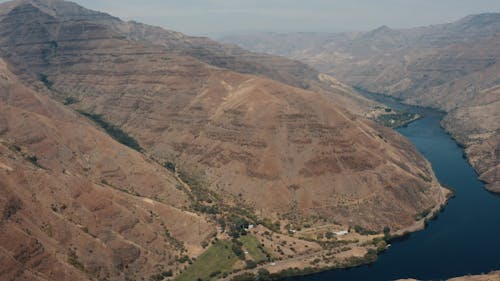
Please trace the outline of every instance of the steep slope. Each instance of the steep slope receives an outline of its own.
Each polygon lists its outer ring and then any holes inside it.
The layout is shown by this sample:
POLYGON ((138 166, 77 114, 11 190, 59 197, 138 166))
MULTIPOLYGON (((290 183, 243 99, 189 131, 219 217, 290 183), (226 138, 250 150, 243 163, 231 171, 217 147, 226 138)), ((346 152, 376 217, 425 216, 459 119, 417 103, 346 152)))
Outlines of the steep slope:
POLYGON ((387 27, 382 27, 369 32, 348 34, 303 34, 281 35, 286 40, 291 38, 301 42, 322 42, 316 45, 290 44, 298 47, 291 51, 287 48, 276 49, 279 45, 274 42, 272 36, 258 35, 265 38, 261 43, 254 37, 243 37, 233 36, 225 39, 226 42, 239 43, 246 48, 263 51, 266 45, 275 54, 287 55, 294 59, 298 59, 315 67, 319 70, 330 74, 351 85, 373 92, 393 95, 408 103, 438 108, 450 112, 443 124, 448 131, 462 144, 468 147, 467 154, 471 163, 487 183, 489 189, 498 190, 498 135, 500 120, 498 103, 500 95, 495 89, 499 85, 500 73, 497 62, 500 55, 500 14, 490 13, 469 16, 457 22, 440 25, 402 30, 394 30, 387 27), (464 116, 474 116, 470 120, 464 116))
POLYGON ((95 23, 106 27, 114 32, 134 41, 161 46, 167 49, 169 53, 193 57, 208 64, 246 74, 253 74, 279 81, 292 86, 309 89, 326 94, 333 99, 340 105, 350 109, 354 113, 362 116, 372 112, 381 105, 366 99, 341 83, 330 79, 324 79, 325 75, 303 63, 288 58, 249 52, 234 45, 222 44, 205 37, 193 37, 177 32, 136 22, 126 22, 107 14, 86 9, 74 3, 60 0, 16 0, 16 1, 0 4, 0 15, 6 15, 13 9, 22 4, 30 4, 40 9, 45 13, 55 17, 71 20, 89 20, 95 23))
POLYGON ((309 83, 317 82, 319 73, 315 70, 303 63, 286 58, 249 52, 233 45, 224 45, 205 37, 198 37, 188 36, 181 33, 135 22, 124 22, 117 18, 104 13, 88 10, 74 3, 60 0, 43 1, 39 0, 18 0, 0 5, 0 14, 7 14, 14 8, 23 4, 30 4, 35 6, 51 16, 72 20, 91 20, 95 23, 107 26, 112 30, 132 40, 141 41, 146 41, 150 43, 163 46, 172 53, 194 57, 206 63, 238 72, 261 75, 298 87, 308 87, 309 83))
POLYGON ((157 274, 169 270, 178 271, 181 265, 175 258, 185 253, 195 255, 202 251, 202 242, 207 240, 216 228, 202 217, 182 210, 188 206, 188 199, 185 193, 176 188, 177 181, 166 169, 147 159, 143 155, 116 142, 81 116, 46 97, 24 87, 13 74, 8 71, 4 62, 0 61, 0 207, 2 213, 0 220, 0 276, 2 280, 82 280, 97 279, 128 280, 157 274))
POLYGON ((240 200, 265 217, 294 220, 311 219, 318 216, 347 226, 351 221, 369 228, 380 230, 386 225, 399 228, 412 224, 414 215, 437 204, 439 200, 439 191, 429 165, 406 140, 396 134, 338 108, 323 95, 287 86, 274 81, 239 74, 207 65, 195 59, 169 52, 165 49, 128 40, 105 25, 85 20, 58 19, 29 4, 16 6, 0 23, 2 52, 19 74, 43 77, 43 82, 62 98, 70 96, 79 101, 72 107, 94 114, 101 114, 107 122, 118 125, 137 139, 143 148, 157 159, 174 162, 189 175, 203 180, 210 189, 224 195, 226 200, 240 200))

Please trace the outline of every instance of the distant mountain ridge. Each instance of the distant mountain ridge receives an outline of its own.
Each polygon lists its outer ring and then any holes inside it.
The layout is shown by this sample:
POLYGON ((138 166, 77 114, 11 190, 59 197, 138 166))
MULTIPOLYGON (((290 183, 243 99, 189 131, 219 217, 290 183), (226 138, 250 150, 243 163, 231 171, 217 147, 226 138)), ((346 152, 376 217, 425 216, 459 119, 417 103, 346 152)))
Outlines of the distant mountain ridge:
POLYGON ((468 16, 456 22, 431 26, 394 30, 384 26, 372 31, 346 34, 333 34, 311 33, 228 36, 221 41, 237 44, 247 49, 281 55, 300 60, 324 72, 336 77, 344 83, 373 92, 393 95, 408 103, 436 108, 450 112, 442 125, 463 145, 467 147, 467 153, 471 162, 487 183, 490 190, 500 191, 500 161, 498 136, 500 129, 500 117, 498 107, 500 96, 495 89, 500 85, 500 71, 498 63, 500 56, 500 13, 485 13, 468 16), (489 163, 488 165, 478 164, 481 162, 489 163), (302 42, 315 42, 313 45, 302 42), (279 44, 280 40, 288 44, 279 44))

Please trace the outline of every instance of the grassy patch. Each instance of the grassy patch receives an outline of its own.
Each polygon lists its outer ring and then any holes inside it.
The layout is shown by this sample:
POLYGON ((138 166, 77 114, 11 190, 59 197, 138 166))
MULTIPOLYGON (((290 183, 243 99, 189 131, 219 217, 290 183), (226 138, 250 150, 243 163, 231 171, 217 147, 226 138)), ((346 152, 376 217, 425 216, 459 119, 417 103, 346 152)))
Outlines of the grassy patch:
POLYGON ((363 235, 374 235, 379 233, 376 231, 370 230, 358 225, 357 224, 354 228, 357 233, 363 235))
POLYGON ((67 98, 66 96, 63 102, 64 105, 71 105, 79 102, 79 100, 73 97, 69 96, 67 98))
POLYGON ((182 252, 186 251, 185 247, 183 243, 172 236, 169 231, 166 227, 162 221, 161 224, 162 225, 164 229, 164 233, 163 234, 166 241, 168 241, 168 243, 172 245, 178 250, 182 252))
POLYGON ((248 234, 250 235, 241 236, 240 240, 243 244, 243 246, 248 252, 255 262, 260 263, 268 260, 267 255, 264 249, 258 239, 253 235, 248 234))
POLYGON ((67 260, 69 264, 70 264, 77 269, 83 272, 85 272, 85 268, 83 264, 78 260, 78 257, 76 253, 73 249, 70 249, 68 253, 68 257, 67 260))
POLYGON ((239 258, 232 251, 232 241, 220 241, 220 240, 215 243, 205 252, 197 258, 197 260, 180 275, 174 280, 179 281, 189 281, 201 279, 202 280, 216 280, 218 276, 224 273, 228 273, 232 271, 233 266, 239 258))
POLYGON ((142 152, 142 149, 136 140, 129 135, 118 127, 109 123, 102 119, 102 115, 94 114, 90 113, 79 110, 78 112, 86 117, 90 119, 105 130, 110 136, 119 142, 137 151, 142 152))

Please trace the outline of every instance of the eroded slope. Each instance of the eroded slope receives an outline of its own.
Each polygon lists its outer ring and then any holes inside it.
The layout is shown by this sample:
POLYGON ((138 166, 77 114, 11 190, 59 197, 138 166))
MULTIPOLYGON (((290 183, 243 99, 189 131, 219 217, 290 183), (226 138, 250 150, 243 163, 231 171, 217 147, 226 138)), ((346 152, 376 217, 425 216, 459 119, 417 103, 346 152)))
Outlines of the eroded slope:
POLYGON ((194 255, 202 251, 202 243, 215 231, 215 227, 200 216, 181 210, 189 205, 187 196, 176 187, 177 181, 167 170, 136 152, 116 142, 81 116, 57 103, 24 87, 6 68, 5 64, 0 62, 0 208, 2 212, 0 232, 0 249, 3 257, 0 261, 0 276, 6 280, 78 280, 101 279, 125 280, 154 275, 169 270, 177 271, 180 265, 176 257, 186 253, 194 255))

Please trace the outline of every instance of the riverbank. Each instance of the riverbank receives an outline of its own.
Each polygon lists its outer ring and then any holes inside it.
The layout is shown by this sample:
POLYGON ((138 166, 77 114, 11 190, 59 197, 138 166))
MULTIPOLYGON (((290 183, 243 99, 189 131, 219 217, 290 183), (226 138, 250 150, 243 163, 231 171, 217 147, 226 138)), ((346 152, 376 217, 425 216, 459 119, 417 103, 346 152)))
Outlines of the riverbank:
MULTIPOLYGON (((496 281, 500 280, 500 271, 495 271, 487 274, 475 275, 471 275, 459 277, 451 278, 452 279, 447 279, 447 281, 496 281)), ((418 281, 420 280, 414 279, 400 279, 396 281, 418 281)))
POLYGON ((375 263, 346 270, 333 270, 302 277, 289 278, 285 281, 323 281, 336 280, 340 281, 361 280, 381 281, 414 278, 421 280, 439 280, 472 274, 479 274, 498 269, 498 252, 500 252, 500 243, 495 243, 500 235, 500 225, 496 223, 500 218, 500 205, 497 197, 486 191, 482 182, 478 180, 477 174, 463 156, 463 150, 439 124, 445 114, 431 109, 395 104, 390 107, 412 110, 422 115, 421 119, 397 130, 411 141, 431 163, 438 179, 445 186, 452 186, 455 196, 439 214, 437 220, 426 219, 427 228, 422 231, 417 231, 391 241, 390 250, 381 253, 375 263), (474 239, 474 243, 470 242, 472 237, 476 237, 479 232, 482 239, 474 239))
MULTIPOLYGON (((424 107, 413 104, 405 104, 403 100, 397 98, 386 94, 370 92, 362 88, 354 87, 360 94, 370 99, 386 105, 390 108, 394 108, 398 112, 402 112, 421 111, 428 111, 430 110, 443 113, 443 117, 440 121, 441 126, 454 140, 458 144, 464 148, 464 154, 467 160, 477 173, 479 177, 485 184, 485 188, 491 192, 500 193, 500 162, 498 150, 500 143, 500 115, 497 114, 500 101, 496 97, 500 96, 500 88, 493 89, 488 98, 483 97, 483 101, 479 103, 486 111, 477 110, 475 106, 460 108, 447 112, 437 108, 424 107)), ((373 112, 366 113, 368 117, 386 126, 396 128, 401 126, 391 126, 392 121, 388 121, 383 116, 379 121, 377 116, 384 111, 379 109, 374 109, 373 112)), ((407 125, 415 120, 402 125, 403 126, 407 125)))
MULTIPOLYGON (((229 281, 236 281, 253 280, 264 272, 269 280, 281 280, 285 278, 300 276, 305 276, 326 271, 352 268, 369 264, 376 262, 379 254, 387 250, 390 246, 390 242, 424 229, 430 220, 436 218, 446 205, 449 199, 453 197, 453 190, 440 186, 438 197, 440 203, 427 212, 412 225, 392 233, 369 235, 362 235, 351 231, 334 242, 335 246, 326 244, 323 244, 321 249, 303 254, 295 255, 275 261, 258 265, 251 269, 242 270, 228 275, 220 280, 229 281)), ((249 233, 256 236, 266 247, 263 237, 267 231, 265 228, 258 227, 249 233)), ((276 238, 280 238, 278 234, 276 238)))

